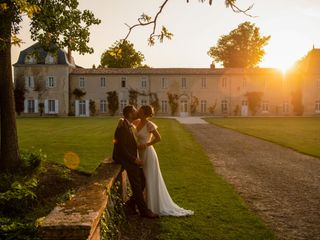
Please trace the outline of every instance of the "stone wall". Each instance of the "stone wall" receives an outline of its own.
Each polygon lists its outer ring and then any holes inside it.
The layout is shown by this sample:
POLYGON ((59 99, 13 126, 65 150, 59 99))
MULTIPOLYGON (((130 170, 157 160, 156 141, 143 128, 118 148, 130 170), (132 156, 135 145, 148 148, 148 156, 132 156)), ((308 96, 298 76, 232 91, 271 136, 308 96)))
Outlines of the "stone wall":
POLYGON ((121 196, 126 197, 126 172, 122 170, 120 165, 104 161, 97 169, 86 185, 80 188, 72 198, 63 204, 55 207, 42 223, 40 227, 39 236, 44 240, 67 240, 100 240, 100 220, 104 211, 108 206, 108 198, 107 193, 116 181, 120 181, 121 185, 120 191, 121 196))

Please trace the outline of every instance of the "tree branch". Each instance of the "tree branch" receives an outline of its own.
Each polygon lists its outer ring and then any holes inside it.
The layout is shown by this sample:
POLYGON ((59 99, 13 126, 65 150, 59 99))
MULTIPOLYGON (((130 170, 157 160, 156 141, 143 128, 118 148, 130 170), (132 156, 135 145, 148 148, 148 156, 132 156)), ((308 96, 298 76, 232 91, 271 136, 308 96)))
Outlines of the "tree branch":
MULTIPOLYGON (((169 0, 164 0, 164 1, 160 7, 159 11, 156 14, 153 20, 149 15, 143 14, 138 18, 138 23, 134 25, 131 26, 127 24, 125 24, 129 29, 127 34, 123 40, 122 38, 122 41, 126 41, 130 35, 133 29, 137 27, 141 27, 151 25, 153 25, 153 30, 150 34, 148 39, 149 45, 154 45, 155 43, 155 38, 158 38, 162 43, 165 37, 166 38, 170 39, 174 35, 171 33, 163 26, 161 31, 160 34, 155 34, 156 31, 158 18, 166 4, 167 4, 169 0)), ((256 17, 248 13, 253 7, 253 4, 251 5, 246 9, 242 9, 236 5, 236 0, 225 0, 225 3, 226 7, 230 7, 231 8, 233 12, 245 14, 247 16, 252 17, 256 17)), ((211 5, 212 5, 213 0, 208 0, 210 6, 211 5)), ((207 0, 198 0, 203 3, 207 0)), ((186 0, 187 3, 189 3, 189 0, 186 0)))

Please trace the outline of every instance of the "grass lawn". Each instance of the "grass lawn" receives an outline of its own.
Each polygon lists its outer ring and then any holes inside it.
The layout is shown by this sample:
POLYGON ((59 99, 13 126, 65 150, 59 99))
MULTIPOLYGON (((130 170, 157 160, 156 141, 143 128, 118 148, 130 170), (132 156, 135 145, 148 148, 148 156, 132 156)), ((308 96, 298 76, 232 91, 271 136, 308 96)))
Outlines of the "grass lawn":
POLYGON ((320 157, 320 118, 310 118, 297 117, 293 118, 206 118, 207 121, 213 124, 238 131, 250 135, 273 142, 306 154, 318 157, 320 157))
POLYGON ((36 149, 42 149, 47 155, 48 161, 64 164, 64 155, 69 152, 75 153, 79 156, 80 162, 78 170, 86 172, 92 172, 104 158, 111 156, 112 148, 113 147, 112 142, 114 132, 117 122, 117 118, 70 118, 17 118, 17 125, 19 141, 19 145, 21 149, 30 149, 33 147, 36 149))
MULTIPOLYGON (((163 119, 155 119, 155 123, 159 126, 159 130, 162 136, 162 141, 155 146, 158 153, 162 173, 169 191, 174 201, 182 207, 196 211, 194 216, 178 218, 174 217, 162 217, 159 221, 161 239, 220 239, 274 239, 273 234, 252 211, 250 211, 240 197, 234 192, 233 188, 220 177, 215 174, 213 167, 201 146, 197 144, 190 134, 179 124, 175 120, 163 119)), ((21 148, 42 148, 47 154, 50 161, 63 163, 63 154, 68 151, 73 151, 80 155, 81 161, 80 170, 91 172, 103 158, 111 155, 112 147, 112 136, 117 122, 117 118, 81 118, 77 119, 73 118, 41 119, 21 118, 18 122, 18 129, 21 148)))

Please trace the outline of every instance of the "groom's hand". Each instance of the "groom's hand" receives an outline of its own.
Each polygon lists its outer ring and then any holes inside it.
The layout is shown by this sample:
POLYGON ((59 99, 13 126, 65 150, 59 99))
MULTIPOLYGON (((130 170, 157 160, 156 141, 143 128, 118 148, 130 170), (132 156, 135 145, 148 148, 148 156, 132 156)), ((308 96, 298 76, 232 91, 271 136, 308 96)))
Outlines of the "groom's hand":
POLYGON ((143 161, 141 159, 137 158, 136 159, 134 163, 141 166, 143 165, 143 161))

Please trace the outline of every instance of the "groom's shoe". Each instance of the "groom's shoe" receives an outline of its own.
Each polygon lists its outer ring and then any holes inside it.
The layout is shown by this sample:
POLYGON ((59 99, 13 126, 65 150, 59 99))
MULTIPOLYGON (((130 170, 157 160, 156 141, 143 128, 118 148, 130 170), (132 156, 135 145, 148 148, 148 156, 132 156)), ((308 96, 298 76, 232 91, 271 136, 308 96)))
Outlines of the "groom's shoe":
POLYGON ((159 218, 159 215, 152 212, 153 211, 148 211, 147 213, 141 214, 141 217, 149 218, 152 219, 159 218))

